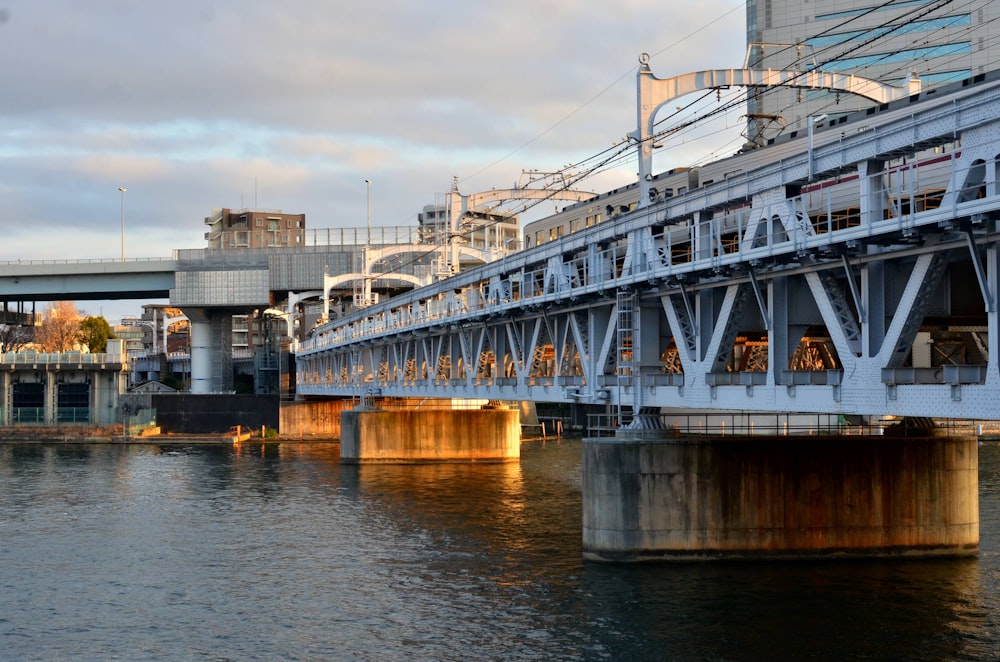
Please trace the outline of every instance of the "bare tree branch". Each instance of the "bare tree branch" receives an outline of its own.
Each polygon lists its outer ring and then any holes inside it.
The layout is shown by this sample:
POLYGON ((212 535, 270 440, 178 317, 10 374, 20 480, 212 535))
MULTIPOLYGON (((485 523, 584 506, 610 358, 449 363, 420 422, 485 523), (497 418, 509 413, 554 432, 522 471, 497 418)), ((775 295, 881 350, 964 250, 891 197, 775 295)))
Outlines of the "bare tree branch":
POLYGON ((80 330, 80 316, 73 301, 52 302, 48 309, 44 312, 42 321, 35 329, 35 344, 41 352, 54 353, 71 351, 77 347, 80 330))
POLYGON ((22 350, 27 345, 32 342, 34 328, 29 326, 13 325, 0 325, 0 353, 15 352, 22 350))

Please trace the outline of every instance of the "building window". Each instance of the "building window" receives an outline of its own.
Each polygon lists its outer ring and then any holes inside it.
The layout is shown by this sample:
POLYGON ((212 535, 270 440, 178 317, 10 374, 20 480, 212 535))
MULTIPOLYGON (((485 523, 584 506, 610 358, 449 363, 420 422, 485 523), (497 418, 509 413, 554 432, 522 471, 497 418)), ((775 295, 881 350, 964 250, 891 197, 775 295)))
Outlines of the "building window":
POLYGON ((928 0, 904 0, 891 3, 885 3, 875 8, 869 7, 816 15, 815 20, 819 21, 833 19, 842 19, 869 13, 873 11, 892 10, 902 7, 915 5, 926 4, 928 0))
POLYGON ((852 58, 846 58, 824 64, 824 71, 836 72, 876 65, 915 61, 952 55, 966 54, 971 53, 971 45, 967 42, 960 42, 900 51, 893 53, 883 53, 852 58))
POLYGON ((829 34, 809 39, 806 43, 816 48, 824 47, 842 44, 852 41, 862 41, 891 34, 895 36, 916 32, 937 30, 952 27, 961 27, 971 25, 971 15, 965 14, 956 16, 911 22, 905 25, 896 24, 868 30, 858 30, 833 34, 829 34))

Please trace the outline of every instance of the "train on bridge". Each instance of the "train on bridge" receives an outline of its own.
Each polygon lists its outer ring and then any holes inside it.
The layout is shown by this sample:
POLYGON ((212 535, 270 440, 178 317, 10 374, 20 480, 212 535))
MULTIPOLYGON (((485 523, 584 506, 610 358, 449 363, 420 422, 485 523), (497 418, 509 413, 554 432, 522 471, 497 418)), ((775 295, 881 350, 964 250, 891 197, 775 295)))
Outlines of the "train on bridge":
MULTIPOLYGON (((814 119, 812 136, 802 136, 795 131, 769 139, 762 147, 749 143, 737 154, 701 166, 679 167, 652 175, 649 202, 682 196, 697 189, 728 181, 743 174, 801 154, 803 137, 817 147, 838 141, 846 134, 858 130, 860 121, 902 115, 921 102, 987 84, 1000 78, 1000 72, 993 72, 947 86, 927 89, 906 99, 875 106, 865 111, 814 119)), ((888 159, 884 163, 886 182, 889 194, 881 211, 886 218, 939 206, 950 177, 949 162, 962 145, 953 135, 929 145, 913 145, 912 149, 888 159)), ((524 229, 524 247, 537 246, 586 229, 633 211, 639 206, 640 187, 637 182, 602 193, 593 199, 567 206, 557 213, 527 224, 524 229)), ((802 217, 808 217, 818 233, 859 225, 861 212, 857 204, 855 172, 835 172, 822 179, 802 184, 797 191, 802 199, 802 217)), ((737 228, 730 225, 721 240, 721 250, 734 250, 737 228)), ((737 201, 721 211, 733 213, 749 206, 749 201, 737 201)), ((671 220, 673 224, 683 224, 686 220, 683 214, 671 220)))

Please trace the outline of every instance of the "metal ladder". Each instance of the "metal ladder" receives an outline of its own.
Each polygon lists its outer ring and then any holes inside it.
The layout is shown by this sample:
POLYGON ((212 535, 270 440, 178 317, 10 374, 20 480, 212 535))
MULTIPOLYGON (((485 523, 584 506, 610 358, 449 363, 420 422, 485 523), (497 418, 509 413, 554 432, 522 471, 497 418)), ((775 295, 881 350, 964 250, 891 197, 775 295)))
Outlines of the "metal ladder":
POLYGON ((634 348, 634 293, 618 289, 616 300, 616 378, 618 393, 617 403, 618 413, 618 425, 625 428, 627 416, 630 420, 635 407, 626 405, 623 401, 623 387, 632 386, 634 390, 640 386, 635 383, 636 367, 634 348))

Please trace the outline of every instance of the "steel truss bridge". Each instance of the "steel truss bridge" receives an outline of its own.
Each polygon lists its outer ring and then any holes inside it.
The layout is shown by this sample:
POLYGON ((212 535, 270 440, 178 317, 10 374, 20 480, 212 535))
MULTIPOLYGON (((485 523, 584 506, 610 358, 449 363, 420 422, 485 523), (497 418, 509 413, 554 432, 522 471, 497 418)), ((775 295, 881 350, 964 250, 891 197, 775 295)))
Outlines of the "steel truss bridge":
POLYGON ((893 107, 793 141, 781 152, 774 145, 753 153, 753 164, 687 193, 649 203, 593 227, 413 291, 327 324, 295 348, 297 394, 309 396, 384 396, 580 402, 636 412, 643 407, 1000 419, 998 293, 1000 82, 969 83, 965 88, 893 107))

